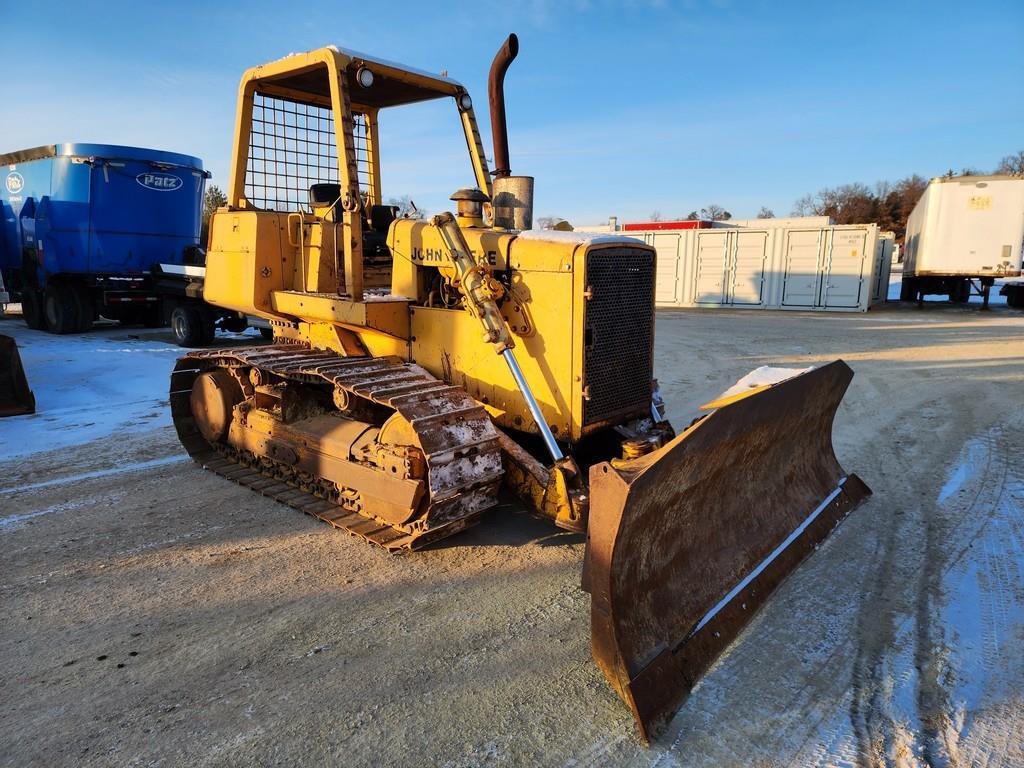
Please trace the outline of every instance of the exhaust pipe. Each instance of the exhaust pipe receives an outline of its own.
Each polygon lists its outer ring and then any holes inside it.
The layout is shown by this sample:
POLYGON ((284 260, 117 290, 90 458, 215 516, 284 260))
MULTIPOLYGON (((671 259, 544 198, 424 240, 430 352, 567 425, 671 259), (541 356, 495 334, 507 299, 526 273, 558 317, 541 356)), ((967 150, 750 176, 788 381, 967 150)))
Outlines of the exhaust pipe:
POLYGON ((516 57, 519 49, 518 39, 515 34, 510 34, 496 55, 490 68, 488 88, 495 168, 493 172, 492 201, 495 229, 527 231, 533 227, 533 176, 511 176, 504 91, 504 78, 509 66, 516 57))
POLYGON ((504 94, 504 77, 510 65, 517 55, 519 48, 518 37, 514 33, 509 36, 496 55, 492 63, 489 74, 488 89, 495 167, 493 174, 497 179, 511 175, 509 156, 506 114, 504 94))

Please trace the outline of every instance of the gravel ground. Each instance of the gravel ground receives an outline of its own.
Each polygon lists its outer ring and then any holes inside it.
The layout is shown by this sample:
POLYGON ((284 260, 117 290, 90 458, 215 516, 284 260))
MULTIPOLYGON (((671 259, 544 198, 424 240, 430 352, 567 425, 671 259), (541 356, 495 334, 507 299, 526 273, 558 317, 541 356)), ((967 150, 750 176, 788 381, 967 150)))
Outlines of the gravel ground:
MULTIPOLYGON (((646 749, 636 739, 632 719, 589 658, 589 599, 578 587, 583 546, 580 537, 557 532, 508 504, 494 511, 477 528, 422 553, 394 558, 186 462, 163 412, 164 391, 119 393, 116 382, 96 400, 96 417, 108 419, 126 403, 158 414, 130 431, 97 438, 87 405, 76 403, 74 419, 40 399, 40 414, 0 421, 0 599, 0 765, 617 765, 979 765, 1024 765, 1020 733, 1024 714, 1024 487, 1021 394, 1024 377, 1024 313, 938 305, 919 310, 896 306, 854 315, 719 311, 659 311, 656 369, 675 424, 686 424, 698 406, 759 364, 802 365, 843 357, 857 373, 836 423, 835 445, 844 467, 861 475, 875 492, 785 584, 695 690, 662 738, 646 749), (56 450, 19 451, 20 435, 37 436, 50 429, 56 450)), ((151 370, 174 360, 164 333, 106 328, 67 345, 67 359, 36 357, 31 349, 52 341, 8 318, 0 330, 20 339, 30 378, 41 383, 105 344, 110 359, 151 370)))

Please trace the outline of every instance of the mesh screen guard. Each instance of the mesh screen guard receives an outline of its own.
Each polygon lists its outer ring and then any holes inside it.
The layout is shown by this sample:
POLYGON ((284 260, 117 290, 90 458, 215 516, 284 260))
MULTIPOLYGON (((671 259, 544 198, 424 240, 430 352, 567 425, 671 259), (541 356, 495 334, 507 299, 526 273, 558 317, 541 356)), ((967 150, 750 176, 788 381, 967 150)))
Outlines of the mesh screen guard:
MULTIPOLYGON (((309 189, 311 185, 321 183, 340 183, 333 114, 331 108, 255 93, 247 161, 244 192, 247 200, 257 208, 285 212, 309 210, 309 189)), ((359 185, 364 194, 370 187, 370 165, 367 116, 354 112, 353 137, 359 185)))

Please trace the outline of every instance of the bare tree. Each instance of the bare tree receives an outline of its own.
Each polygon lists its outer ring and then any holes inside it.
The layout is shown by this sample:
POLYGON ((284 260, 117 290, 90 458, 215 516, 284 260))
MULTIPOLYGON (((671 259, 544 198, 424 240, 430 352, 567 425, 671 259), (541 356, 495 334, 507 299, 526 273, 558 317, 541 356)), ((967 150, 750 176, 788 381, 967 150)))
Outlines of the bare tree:
POLYGON ((415 219, 424 219, 428 211, 417 208, 411 197, 405 195, 398 197, 392 197, 387 200, 387 205, 398 206, 398 216, 401 217, 415 219))
POLYGON ((816 206, 815 195, 808 193, 797 199, 794 203, 791 215, 796 216, 806 216, 815 215, 814 210, 816 206))
POLYGON ((1024 149, 1014 154, 1008 155, 1003 158, 995 169, 995 174, 1024 174, 1024 149))
POLYGON ((554 216, 542 216, 537 218, 536 222, 538 227, 543 230, 547 230, 554 229, 555 226, 564 220, 564 217, 554 216))
POLYGON ((894 231, 898 239, 902 239, 905 232, 906 221, 927 185, 927 181, 919 175, 912 175, 894 183, 878 182, 873 191, 863 184, 855 183, 821 190, 815 194, 804 195, 794 203, 793 215, 800 216, 814 215, 829 216, 838 224, 878 222, 880 229, 894 231))
POLYGON ((864 184, 854 183, 820 190, 816 195, 807 195, 797 200, 794 207, 794 215, 803 216, 809 215, 830 216, 837 224, 862 223, 876 221, 876 203, 877 199, 864 184))
POLYGON ((686 218, 690 220, 721 221, 732 219, 732 214, 722 207, 716 204, 710 204, 698 211, 691 211, 686 218))
POLYGON ((649 215, 648 220, 652 222, 658 222, 662 221, 662 214, 659 210, 655 210, 649 215))
POLYGON ((756 218, 761 219, 767 219, 776 218, 773 210, 765 206, 762 206, 757 214, 756 218))

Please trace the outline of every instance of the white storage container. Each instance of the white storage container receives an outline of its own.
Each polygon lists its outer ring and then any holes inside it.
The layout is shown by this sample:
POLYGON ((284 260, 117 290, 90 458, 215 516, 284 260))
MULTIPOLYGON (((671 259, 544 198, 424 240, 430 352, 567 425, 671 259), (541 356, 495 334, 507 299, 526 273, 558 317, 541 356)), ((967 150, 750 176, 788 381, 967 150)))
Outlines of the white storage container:
POLYGON ((975 277, 1019 275, 1024 254, 1024 176, 965 176, 932 179, 908 219, 904 253, 904 277, 950 276, 975 277))
POLYGON ((875 224, 750 228, 731 227, 659 231, 631 231, 623 233, 654 246, 658 252, 656 302, 658 306, 761 308, 809 310, 866 311, 872 302, 874 290, 883 261, 878 254, 878 228, 875 224))

